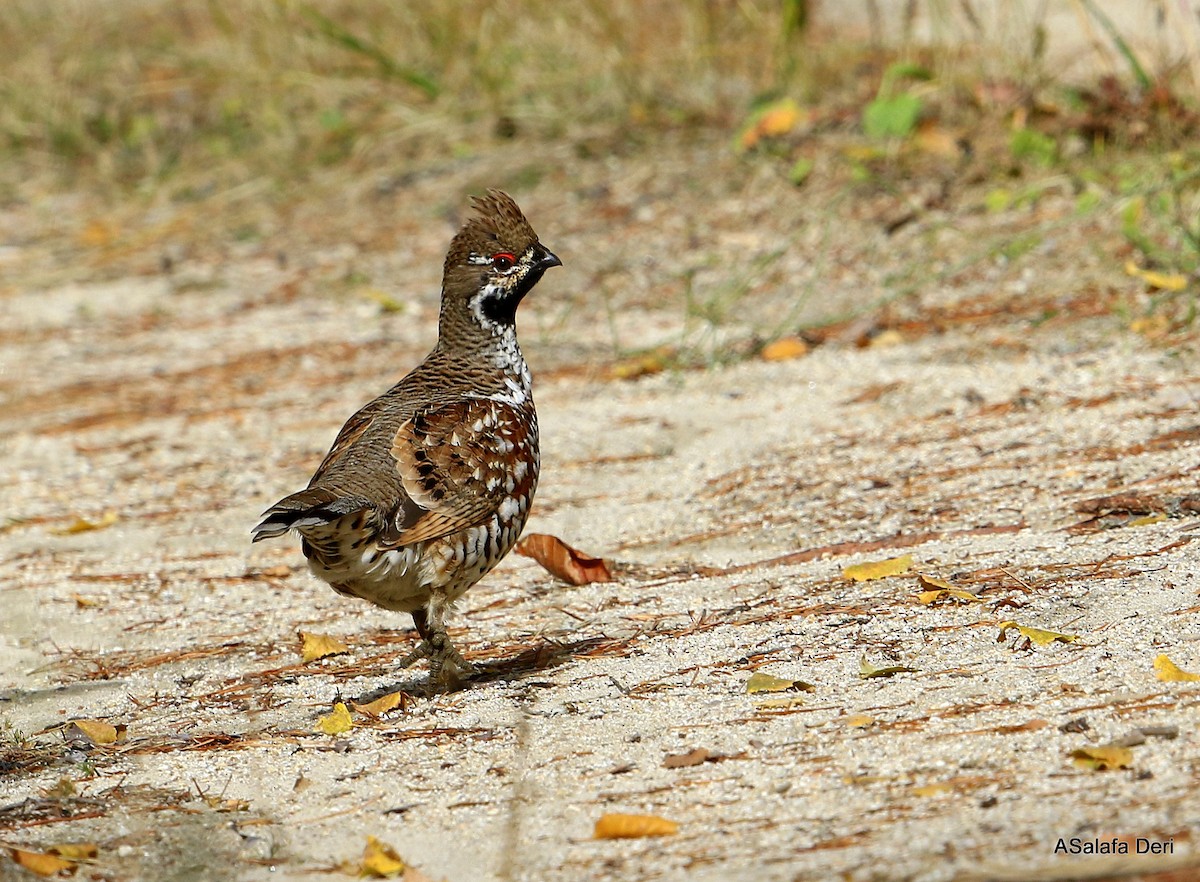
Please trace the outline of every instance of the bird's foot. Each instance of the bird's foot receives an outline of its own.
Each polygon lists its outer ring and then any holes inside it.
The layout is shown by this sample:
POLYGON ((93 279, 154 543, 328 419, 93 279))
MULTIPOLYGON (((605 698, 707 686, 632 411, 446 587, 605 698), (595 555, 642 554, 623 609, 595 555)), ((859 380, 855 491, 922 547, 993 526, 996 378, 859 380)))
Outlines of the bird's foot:
POLYGON ((456 688, 480 672, 477 667, 464 659, 457 649, 447 642, 441 642, 440 646, 435 646, 433 641, 423 639, 399 664, 400 669, 408 668, 422 659, 429 659, 429 680, 431 685, 442 688, 456 688))

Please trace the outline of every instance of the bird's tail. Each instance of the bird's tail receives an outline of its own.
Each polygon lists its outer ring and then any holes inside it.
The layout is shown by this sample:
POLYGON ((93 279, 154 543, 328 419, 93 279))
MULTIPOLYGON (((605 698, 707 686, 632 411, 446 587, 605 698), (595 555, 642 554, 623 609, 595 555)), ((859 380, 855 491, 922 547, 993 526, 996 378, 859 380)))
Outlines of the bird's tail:
POLYGON ((370 507, 370 502, 362 497, 340 495, 328 489, 320 488, 310 488, 285 497, 263 513, 262 520, 252 531, 252 542, 283 535, 292 529, 301 530, 326 525, 347 515, 370 507))

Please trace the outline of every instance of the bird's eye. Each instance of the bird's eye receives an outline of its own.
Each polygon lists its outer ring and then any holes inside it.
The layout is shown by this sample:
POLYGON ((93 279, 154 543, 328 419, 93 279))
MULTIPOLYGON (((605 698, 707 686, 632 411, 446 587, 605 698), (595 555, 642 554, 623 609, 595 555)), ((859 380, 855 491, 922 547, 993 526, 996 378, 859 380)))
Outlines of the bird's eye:
POLYGON ((514 264, 516 259, 514 254, 507 252, 501 252, 494 254, 491 258, 492 266, 497 270, 504 271, 510 269, 514 264))

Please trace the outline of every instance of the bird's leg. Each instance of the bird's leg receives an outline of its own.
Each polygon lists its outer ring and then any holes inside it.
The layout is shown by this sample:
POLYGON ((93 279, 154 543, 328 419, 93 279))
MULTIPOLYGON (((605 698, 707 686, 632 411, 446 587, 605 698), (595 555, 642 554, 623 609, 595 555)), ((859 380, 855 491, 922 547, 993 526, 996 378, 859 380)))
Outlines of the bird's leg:
POLYGON ((451 643, 445 625, 445 616, 448 605, 445 595, 434 590, 426 607, 426 627, 425 642, 429 645, 430 680, 441 685, 455 685, 475 672, 475 668, 465 660, 451 643))
POLYGON ((421 638, 421 643, 400 662, 400 667, 405 668, 424 658, 428 658, 430 665, 430 680, 441 685, 453 685, 475 672, 474 666, 467 662, 450 642, 444 622, 447 605, 444 595, 435 592, 426 607, 412 612, 415 628, 421 638))
POLYGON ((414 624, 420 638, 418 645, 403 659, 398 664, 402 670, 431 655, 431 644, 429 638, 430 633, 427 621, 426 610, 418 609, 412 612, 414 624))

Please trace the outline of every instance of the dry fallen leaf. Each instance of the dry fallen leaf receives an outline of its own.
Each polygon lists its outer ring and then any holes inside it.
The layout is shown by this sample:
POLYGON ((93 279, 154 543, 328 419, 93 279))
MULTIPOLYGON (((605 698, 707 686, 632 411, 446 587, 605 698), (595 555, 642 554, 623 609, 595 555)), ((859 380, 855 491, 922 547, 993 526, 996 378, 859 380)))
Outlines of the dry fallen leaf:
POLYGON ((330 714, 320 717, 316 726, 316 730, 329 735, 341 734, 350 730, 354 725, 349 711, 344 703, 338 701, 330 714))
POLYGON ((1177 273, 1164 273, 1140 268, 1132 261, 1126 261, 1125 270, 1128 276, 1141 279, 1153 288, 1175 292, 1183 290, 1187 285, 1187 276, 1177 273))
POLYGON ((368 287, 360 291, 361 296, 378 304, 382 313, 398 313, 406 311, 409 307, 406 302, 398 299, 386 292, 376 288, 368 287))
POLYGON ((797 359, 802 357, 808 353, 809 347, 807 343, 798 337, 791 336, 778 339, 766 345, 760 353, 762 359, 766 361, 780 361, 797 359))
POLYGON ((863 563, 846 567, 842 571, 843 577, 855 582, 870 581, 904 573, 912 567, 913 559, 911 555, 905 555, 900 557, 877 561, 863 563))
POLYGON ((82 245, 90 247, 103 247, 112 243, 120 236, 120 229, 114 220, 102 218, 93 218, 78 233, 79 240, 82 245))
POLYGON ((746 683, 746 692, 750 694, 780 692, 794 689, 809 692, 814 692, 816 687, 809 683, 798 680, 781 678, 762 672, 754 672, 746 683))
POLYGON ((917 147, 927 153, 946 159, 953 159, 961 156, 962 150, 959 144, 959 139, 951 132, 941 127, 932 120, 924 120, 919 126, 913 140, 917 147))
POLYGON ((392 847, 382 842, 373 836, 368 836, 368 841, 364 851, 361 863, 361 871, 364 876, 380 878, 386 878, 396 876, 405 871, 406 865, 404 861, 392 847))
POLYGON ((71 596, 75 603, 77 608, 82 609, 99 607, 103 604, 101 600, 84 596, 74 592, 71 596))
POLYGON ((1015 629, 1023 636, 1027 638, 1035 645, 1044 646, 1056 641, 1067 643, 1072 643, 1079 640, 1078 635, 1073 635, 1020 625, 1014 621, 1007 621, 1000 624, 999 642, 1003 640, 1008 630, 1015 629))
POLYGON ((668 365, 669 354, 657 351, 624 359, 612 365, 608 373, 613 379, 624 380, 630 380, 662 372, 668 365))
POLYGON ((67 843, 50 846, 49 851, 68 860, 77 861, 91 860, 97 857, 99 853, 99 848, 95 843, 88 842, 84 843, 67 843))
POLYGON ((1132 764, 1133 756, 1132 751, 1126 747, 1111 744, 1101 746, 1080 748, 1072 752, 1071 756, 1075 765, 1080 768, 1098 771, 1127 768, 1132 764))
POLYGON ((953 782, 937 782, 931 784, 913 787, 911 792, 916 796, 927 797, 939 795, 953 791, 955 786, 953 782))
POLYGON ((105 745, 112 744, 124 738, 126 730, 124 725, 115 726, 99 720, 84 719, 71 721, 64 729, 64 734, 70 741, 76 734, 81 734, 96 745, 105 745))
POLYGON ((614 578, 607 562, 601 558, 592 557, 580 552, 553 535, 533 533, 521 539, 515 549, 517 553, 534 559, 553 575, 573 585, 583 585, 595 582, 613 582, 614 578))
POLYGON ((400 690, 383 696, 371 702, 364 704, 354 704, 355 711, 377 718, 399 707, 403 709, 406 703, 406 694, 400 690))
POLYGON ((1130 331, 1151 340, 1158 340, 1163 338, 1171 331, 1171 321, 1166 314, 1157 313, 1152 315, 1140 317, 1133 320, 1129 326, 1130 331))
POLYGON ((930 605, 946 598, 952 598, 966 602, 982 602, 982 599, 973 593, 957 587, 945 580, 923 574, 918 574, 918 582, 924 590, 917 594, 919 602, 925 605, 930 605))
POLYGON ((870 339, 868 345, 872 348, 884 348, 893 347, 904 343, 905 339, 902 333, 898 330, 893 328, 884 330, 870 339))
POLYGON ((625 814, 619 813, 606 813, 595 822, 594 839, 639 838, 672 835, 678 832, 679 827, 677 823, 652 815, 625 814))
POLYGON ((662 768, 682 768, 700 765, 714 757, 713 753, 705 748, 696 748, 686 753, 669 755, 663 759, 662 768))
POLYGON ((1165 682, 1191 682, 1200 681, 1200 674, 1188 672, 1178 667, 1164 654, 1159 654, 1155 659, 1153 665, 1156 678, 1165 682))
POLYGON ((744 152, 753 148, 763 138, 779 137, 788 134, 801 123, 809 121, 812 116, 811 111, 802 111, 795 101, 789 98, 784 98, 771 103, 755 112, 749 121, 739 134, 736 145, 737 152, 744 152))
POLYGON ((331 636, 302 631, 298 633, 302 641, 301 650, 302 661, 306 663, 325 657, 349 651, 347 644, 331 636))
POLYGON ((94 521, 80 517, 67 527, 50 531, 56 535, 68 535, 104 529, 115 524, 119 519, 117 513, 112 510, 107 510, 98 521, 94 521))
POLYGON ((931 605, 943 599, 952 598, 965 602, 982 602, 981 598, 974 594, 963 589, 951 588, 947 589, 937 589, 920 592, 917 596, 919 602, 925 605, 931 605))
POLYGON ((898 665, 878 667, 870 663, 864 654, 860 660, 860 667, 859 676, 863 679, 891 676, 898 673, 907 672, 915 672, 916 669, 908 666, 898 665))
POLYGON ((233 798, 227 798, 217 795, 207 796, 202 797, 204 803, 219 813, 229 813, 246 812, 250 810, 250 802, 246 800, 233 798))
POLYGON ((1161 513, 1151 514, 1137 518, 1129 522, 1126 526, 1133 527, 1137 527, 1150 525, 1162 522, 1167 520, 1167 514, 1161 513))
POLYGON ((877 722, 876 718, 869 715, 860 713, 851 715, 843 718, 841 722, 849 728, 867 728, 873 725, 877 722))
POLYGON ((60 875, 65 872, 74 873, 77 868, 77 863, 54 854, 28 851, 16 848, 10 848, 9 852, 13 860, 20 866, 39 876, 47 877, 60 875))

